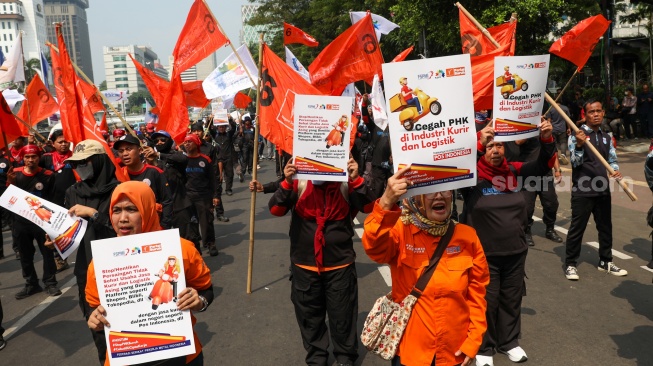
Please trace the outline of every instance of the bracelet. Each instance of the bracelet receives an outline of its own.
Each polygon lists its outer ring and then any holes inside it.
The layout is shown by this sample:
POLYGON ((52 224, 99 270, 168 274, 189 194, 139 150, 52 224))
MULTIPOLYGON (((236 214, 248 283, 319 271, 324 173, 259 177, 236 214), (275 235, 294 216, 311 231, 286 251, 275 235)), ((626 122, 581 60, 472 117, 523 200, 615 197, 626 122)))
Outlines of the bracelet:
POLYGON ((207 309, 209 305, 207 300, 204 296, 200 295, 199 294, 199 299, 202 301, 203 305, 203 306, 199 311, 199 312, 203 312, 207 309))

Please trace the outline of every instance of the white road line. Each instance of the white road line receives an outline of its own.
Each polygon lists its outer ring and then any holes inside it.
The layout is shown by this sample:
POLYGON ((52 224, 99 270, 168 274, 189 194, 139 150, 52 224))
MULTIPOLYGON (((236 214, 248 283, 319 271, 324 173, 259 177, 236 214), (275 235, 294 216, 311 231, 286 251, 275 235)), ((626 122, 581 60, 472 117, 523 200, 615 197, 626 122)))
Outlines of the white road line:
MULTIPOLYGON (((559 232, 565 235, 569 234, 568 233, 568 230, 562 227, 556 225, 555 227, 554 225, 554 229, 559 232)), ((533 220, 536 221, 541 222, 542 220, 541 218, 534 216, 533 215, 533 220)))
POLYGON ((74 277, 66 283, 63 288, 61 288, 62 295, 55 297, 49 296, 38 305, 31 310, 24 316, 20 319, 11 327, 7 329, 4 333, 4 337, 7 341, 15 333, 32 320, 42 312, 52 303, 57 299, 67 292, 76 282, 76 278, 74 277))
POLYGON ((653 273, 653 269, 649 268, 646 266, 641 266, 639 267, 645 270, 653 273))
MULTIPOLYGON (((628 260, 628 259, 632 259, 632 257, 626 254, 620 252, 616 250, 612 249, 612 255, 621 259, 628 260)), ((597 242, 587 242, 585 243, 597 249, 599 248, 599 243, 597 242)))
POLYGON ((387 285, 387 286, 391 287, 392 285, 391 272, 389 266, 383 265, 385 266, 379 266, 378 269, 387 285))
POLYGON ((362 228, 355 228, 355 231, 359 238, 362 238, 364 231, 364 229, 362 228))
POLYGON ((358 218, 354 218, 353 221, 353 222, 355 225, 359 225, 361 223, 356 219, 358 218))

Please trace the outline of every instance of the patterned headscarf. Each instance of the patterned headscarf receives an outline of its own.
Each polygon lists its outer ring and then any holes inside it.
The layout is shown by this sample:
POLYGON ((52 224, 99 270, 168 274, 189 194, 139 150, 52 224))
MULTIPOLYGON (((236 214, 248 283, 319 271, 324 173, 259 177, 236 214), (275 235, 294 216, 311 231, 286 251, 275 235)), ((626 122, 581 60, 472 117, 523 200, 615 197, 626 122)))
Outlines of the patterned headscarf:
POLYGON ((425 208, 425 199, 424 195, 419 195, 402 200, 402 209, 401 220, 405 225, 412 224, 418 228, 434 236, 439 237, 443 236, 446 232, 449 224, 451 221, 451 214, 453 211, 453 196, 452 198, 449 216, 443 221, 434 221, 427 218, 425 208))

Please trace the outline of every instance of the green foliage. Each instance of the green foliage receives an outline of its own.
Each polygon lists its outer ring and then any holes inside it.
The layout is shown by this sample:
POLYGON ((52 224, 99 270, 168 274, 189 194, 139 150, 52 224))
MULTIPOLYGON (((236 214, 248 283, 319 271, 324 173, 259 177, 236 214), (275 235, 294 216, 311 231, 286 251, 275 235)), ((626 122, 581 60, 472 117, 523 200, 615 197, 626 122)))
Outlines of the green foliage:
POLYGON ((24 67, 25 71, 25 77, 26 85, 28 85, 37 73, 37 69, 40 73, 41 69, 41 64, 40 59, 36 58, 32 58, 32 59, 27 60, 24 67))
POLYGON ((99 86, 99 90, 102 91, 107 90, 107 84, 106 80, 105 80, 101 82, 99 86))
POLYGON ((151 100, 150 92, 146 91, 137 91, 139 92, 132 93, 129 95, 128 100, 129 105, 132 110, 136 107, 140 110, 141 114, 142 112, 142 106, 145 102, 145 99, 151 100))

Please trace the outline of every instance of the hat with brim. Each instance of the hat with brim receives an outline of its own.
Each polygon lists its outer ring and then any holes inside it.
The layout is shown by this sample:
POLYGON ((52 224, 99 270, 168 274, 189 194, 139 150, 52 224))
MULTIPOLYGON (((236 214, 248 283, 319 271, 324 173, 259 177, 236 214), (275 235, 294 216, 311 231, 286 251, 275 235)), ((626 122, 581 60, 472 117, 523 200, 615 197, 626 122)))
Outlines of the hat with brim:
POLYGON ((132 144, 140 147, 141 143, 140 139, 130 134, 128 134, 124 136, 121 136, 118 140, 114 142, 113 148, 117 150, 122 144, 132 144))
POLYGON ((80 142, 76 145, 73 151, 73 155, 65 161, 81 161, 85 160, 91 156, 99 154, 107 154, 103 146, 100 142, 95 140, 88 139, 80 142))
POLYGON ((151 135, 151 138, 154 139, 159 138, 157 137, 162 137, 171 138, 171 136, 167 131, 163 130, 159 130, 151 135))

